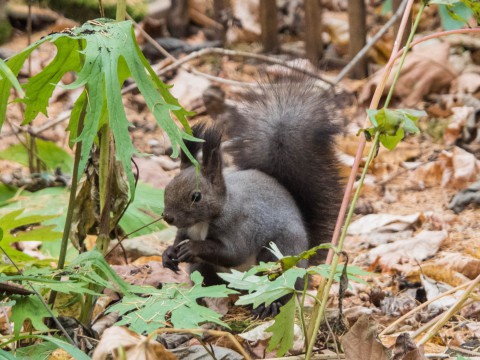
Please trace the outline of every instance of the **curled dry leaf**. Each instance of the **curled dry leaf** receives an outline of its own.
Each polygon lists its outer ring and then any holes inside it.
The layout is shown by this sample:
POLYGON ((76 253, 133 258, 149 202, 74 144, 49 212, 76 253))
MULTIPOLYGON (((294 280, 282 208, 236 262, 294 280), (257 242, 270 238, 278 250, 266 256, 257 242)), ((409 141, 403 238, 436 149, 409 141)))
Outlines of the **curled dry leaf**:
POLYGON ((460 253, 448 253, 442 258, 436 261, 434 265, 444 266, 456 271, 464 275, 470 279, 476 278, 480 273, 480 259, 476 259, 465 255, 460 253))
POLYGON ((117 359, 119 358, 119 349, 122 348, 124 352, 124 358, 128 359, 145 360, 153 360, 157 359, 166 360, 177 360, 176 356, 169 352, 159 343, 131 331, 124 327, 111 327, 105 331, 92 356, 92 360, 105 360, 110 358, 117 359))
POLYGON ((353 360, 385 360, 390 359, 387 348, 378 340, 377 335, 378 334, 377 327, 377 323, 369 315, 364 315, 358 320, 346 334, 342 337, 341 342, 345 352, 345 358, 353 360))
POLYGON ((408 263, 413 262, 422 261, 436 254, 440 246, 447 237, 447 231, 422 231, 413 238, 405 240, 399 240, 393 243, 381 245, 376 248, 369 251, 368 256, 370 263, 372 263, 379 258, 380 265, 387 268, 395 268, 397 264, 408 263))
POLYGON ((453 114, 451 121, 445 130, 444 135, 445 144, 449 146, 454 144, 458 139, 462 137, 462 133, 465 125, 471 116, 474 115, 474 108, 469 106, 465 106, 461 107, 452 107, 451 110, 453 114))
POLYGON ((450 187, 459 189, 464 187, 470 183, 476 180, 480 172, 480 160, 476 159, 474 155, 458 147, 454 147, 452 151, 442 151, 437 160, 419 168, 411 173, 411 180, 416 183, 422 188, 426 186, 435 186, 440 182, 443 187, 450 187))
MULTIPOLYGON (((404 65, 402 68, 400 77, 395 87, 394 95, 402 99, 403 104, 408 107, 417 105, 426 95, 437 92, 445 88, 449 88, 451 83, 457 76, 455 72, 449 63, 449 44, 434 41, 422 46, 415 47, 407 57, 404 65)), ((362 103, 371 98, 372 91, 377 87, 380 82, 383 75, 383 70, 375 74, 371 80, 366 84, 359 96, 359 99, 362 103)), ((384 91, 385 95, 392 84, 394 75, 398 66, 398 61, 391 73, 384 91)))

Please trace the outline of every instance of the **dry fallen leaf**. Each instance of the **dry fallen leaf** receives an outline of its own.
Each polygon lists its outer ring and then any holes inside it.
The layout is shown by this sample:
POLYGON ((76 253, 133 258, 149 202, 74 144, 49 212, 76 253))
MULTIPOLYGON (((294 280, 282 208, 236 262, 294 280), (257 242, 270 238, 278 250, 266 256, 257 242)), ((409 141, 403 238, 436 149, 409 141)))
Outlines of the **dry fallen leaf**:
MULTIPOLYGON (((423 46, 415 47, 411 53, 407 56, 404 66, 402 68, 400 77, 395 87, 394 95, 402 99, 403 104, 408 107, 417 105, 426 95, 437 92, 443 88, 448 88, 457 75, 449 63, 448 59, 450 45, 445 43, 435 41, 427 43, 423 46)), ((364 102, 371 98, 372 91, 378 86, 383 75, 383 70, 375 74, 371 80, 365 85, 359 97, 359 102, 364 102)), ((398 61, 397 64, 393 69, 383 92, 386 94, 392 84, 394 75, 398 66, 398 61)))
POLYGON ((426 186, 435 186, 440 183, 442 187, 462 188, 475 181, 480 173, 480 160, 476 159, 474 155, 458 147, 454 147, 452 151, 442 151, 437 160, 419 168, 411 173, 411 180, 419 185, 420 189, 426 186))
POLYGON ((377 329, 377 323, 369 315, 364 315, 358 320, 346 334, 342 337, 341 342, 345 352, 345 360, 385 360, 390 359, 387 348, 384 347, 377 337, 378 332, 377 329))
POLYGON ((354 235, 369 234, 374 231, 383 233, 404 231, 409 228, 411 228, 418 222, 422 220, 422 213, 416 213, 409 215, 378 214, 370 214, 363 217, 354 222, 348 227, 348 235, 354 235))
POLYGON ((123 355, 125 359, 146 360, 153 360, 157 359, 162 360, 175 360, 178 358, 168 351, 159 343, 131 331, 124 327, 111 327, 105 331, 92 356, 92 360, 105 360, 113 357, 113 359, 119 359, 119 349, 122 348, 123 355))
POLYGON ((448 253, 442 258, 436 261, 435 265, 443 266, 447 266, 451 269, 456 271, 464 275, 470 279, 476 278, 480 273, 480 260, 465 255, 460 253, 448 253))
POLYGON ((404 240, 399 240, 393 243, 381 245, 369 251, 368 256, 370 263, 372 263, 379 258, 380 265, 386 268, 394 268, 398 264, 422 261, 436 254, 441 244, 447 237, 447 231, 422 231, 413 238, 404 240))

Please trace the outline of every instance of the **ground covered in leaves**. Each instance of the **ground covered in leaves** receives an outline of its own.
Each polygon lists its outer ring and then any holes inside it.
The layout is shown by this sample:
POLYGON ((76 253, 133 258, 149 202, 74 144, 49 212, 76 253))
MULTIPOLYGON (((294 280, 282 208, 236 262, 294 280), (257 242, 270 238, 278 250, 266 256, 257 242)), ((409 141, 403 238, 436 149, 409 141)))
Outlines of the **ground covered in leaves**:
MULTIPOLYGON (((334 356, 340 341, 347 358, 352 353, 360 354, 358 358, 384 359, 385 347, 392 347, 393 351, 404 342, 404 347, 418 353, 410 339, 397 338, 400 333, 409 332, 411 338, 418 342, 460 298, 465 288, 480 275, 480 211, 477 206, 480 201, 480 40, 478 36, 454 35, 441 40, 432 40, 421 45, 408 56, 396 89, 393 107, 425 110, 428 115, 420 120, 421 135, 406 138, 393 152, 381 148, 368 173, 346 242, 349 263, 370 271, 373 275, 365 277, 368 285, 352 283, 344 298, 338 299, 338 287, 333 286, 328 311, 332 323, 337 319, 340 302, 349 329, 335 335, 336 328, 324 328, 316 346, 326 355, 334 356), (460 288, 434 301, 438 297, 456 286, 460 288), (396 325, 395 320, 412 311, 410 315, 396 325), (424 302, 430 302, 428 306, 419 308, 424 302)), ((135 147, 147 156, 135 156, 140 181, 161 190, 179 170, 179 163, 169 157, 170 144, 142 99, 134 90, 123 97, 128 119, 134 126, 131 131, 135 147)), ((125 240, 107 259, 115 271, 129 283, 158 286, 164 283, 189 281, 185 269, 178 275, 161 266, 161 253, 174 238, 174 230, 162 224, 155 232, 125 240)), ((343 80, 335 87, 344 118, 344 129, 337 139, 338 156, 344 177, 348 175, 358 143, 357 131, 366 126, 366 107, 379 76, 374 72, 365 80, 343 80)), ((476 294, 457 309, 456 313, 420 350, 426 354, 459 354, 465 357, 480 357, 480 302, 476 294)), ((22 114, 21 104, 8 106, 7 121, 0 136, 0 168, 2 183, 35 191, 38 181, 19 160, 24 154, 10 150, 10 146, 27 141, 24 132, 19 130, 22 114)), ((79 93, 57 88, 47 116, 39 117, 29 129, 41 139, 51 141, 65 150, 63 172, 41 179, 59 187, 68 182, 71 150, 67 146, 66 121, 58 121, 68 112, 79 93)), ((210 119, 201 96, 214 83, 225 91, 228 105, 236 106, 246 87, 218 83, 177 68, 164 76, 173 85, 172 91, 185 108, 198 112, 193 120, 210 119)), ((274 352, 266 353, 267 325, 252 318, 248 310, 233 306, 232 298, 227 301, 210 301, 209 306, 224 315, 224 321, 234 329, 247 332, 240 336, 242 344, 253 357, 274 356, 274 352)), ((264 72, 281 76, 281 67, 262 64, 257 61, 210 55, 189 63, 197 70, 223 78, 249 83, 259 79, 264 72)), ((117 319, 101 313, 116 296, 108 292, 95 311, 99 316, 95 330, 103 335, 99 348, 108 353, 108 338, 134 343, 140 340, 140 336, 112 326, 117 319)), ((331 7, 326 25, 332 50, 339 58, 346 52, 344 12, 340 1, 331 7)), ((392 48, 393 35, 389 32, 368 55, 373 67, 379 70, 385 60, 382 56, 392 48)), ((54 56, 54 47, 46 45, 32 53, 31 74, 37 73, 54 56)), ((54 245, 24 244, 16 245, 16 249, 40 259, 46 258, 45 249, 52 255, 58 252, 54 245)), ((202 348, 198 339, 192 335, 164 336, 162 342, 168 348, 177 348, 181 344, 202 348)), ((289 55, 282 58, 313 71, 311 67, 297 58, 298 42, 291 40, 283 46, 289 55)), ((1 48, 2 53, 12 53, 26 46, 26 35, 18 33, 12 41, 1 48)), ((205 336, 217 347, 235 348, 229 338, 213 330, 205 336)), ((34 39, 74 24, 70 19, 58 18, 55 25, 34 34, 34 39)), ((421 31, 434 31, 440 28, 433 9, 428 9, 421 31)), ((154 219, 162 210, 145 205, 138 212, 154 219)), ((202 42, 205 35, 200 32, 184 41, 193 44, 202 42)), ((319 72, 326 79, 333 80, 339 69, 319 72)), ((243 50, 256 51, 259 45, 235 44, 243 50)), ((302 340, 299 334, 292 353, 302 350, 302 340)), ((145 219, 139 218, 126 227, 131 231, 145 219)), ((86 247, 92 248, 96 237, 87 236, 86 247)), ((160 194, 150 200, 153 204, 162 201, 160 194)), ((7 329, 6 317, 2 316, 1 329, 7 329)), ((423 355, 415 353, 410 359, 424 359, 423 355)), ((139 40, 146 45, 146 40, 138 33, 139 40)), ((63 82, 70 83, 75 79, 66 77, 63 82)), ((66 194, 54 194, 62 197, 65 206, 66 194)), ((26 76, 29 69, 22 69, 22 76, 26 76)), ((24 206, 38 206, 27 201, 24 206)), ((66 309, 66 315, 77 310, 66 309)), ((245 30, 245 36, 253 35, 245 30)))

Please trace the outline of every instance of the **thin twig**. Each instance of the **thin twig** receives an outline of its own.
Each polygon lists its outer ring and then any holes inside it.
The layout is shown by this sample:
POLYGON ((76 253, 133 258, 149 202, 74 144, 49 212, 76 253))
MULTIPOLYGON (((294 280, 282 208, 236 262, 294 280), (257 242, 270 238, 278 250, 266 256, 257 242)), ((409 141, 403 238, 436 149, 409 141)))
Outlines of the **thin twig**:
POLYGON ((469 287, 467 288, 465 292, 455 304, 455 305, 450 308, 443 316, 424 336, 416 345, 421 345, 425 344, 428 340, 436 334, 440 328, 444 326, 446 322, 460 310, 467 299, 469 298, 470 294, 480 282, 480 275, 478 275, 475 280, 471 282, 469 287))
POLYGON ((470 285, 474 280, 464 283, 441 294, 421 304, 400 317, 392 323, 379 334, 379 336, 387 335, 393 331, 397 325, 398 325, 415 313, 421 310, 426 307, 430 304, 446 296, 454 293, 470 285))

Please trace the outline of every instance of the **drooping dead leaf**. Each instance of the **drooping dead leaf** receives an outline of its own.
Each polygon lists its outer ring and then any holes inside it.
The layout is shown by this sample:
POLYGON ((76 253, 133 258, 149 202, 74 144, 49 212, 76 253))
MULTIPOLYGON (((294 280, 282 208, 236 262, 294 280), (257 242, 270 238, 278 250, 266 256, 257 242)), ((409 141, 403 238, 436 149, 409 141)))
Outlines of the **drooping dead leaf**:
MULTIPOLYGON (((449 44, 438 42, 431 42, 421 46, 415 47, 411 53, 407 56, 404 66, 402 68, 400 77, 395 87, 394 95, 400 98, 405 106, 414 106, 420 102, 424 96, 433 92, 437 92, 444 88, 448 88, 457 75, 449 63, 449 44)), ((372 91, 377 87, 380 82, 383 75, 383 70, 381 70, 366 84, 359 96, 359 99, 362 103, 371 98, 372 91)), ((398 66, 398 61, 391 73, 385 88, 384 93, 388 91, 392 84, 394 75, 398 66)))
POLYGON ((403 333, 398 336, 394 347, 393 354, 393 360, 426 360, 426 357, 424 356, 423 347, 418 348, 408 333, 403 333))
POLYGON ((128 359, 145 360, 153 360, 157 359, 162 360, 177 360, 176 356, 168 351, 159 343, 131 331, 124 327, 111 327, 105 331, 92 356, 92 360, 105 360, 110 358, 117 359, 119 358, 119 348, 123 349, 124 358, 128 359))
POLYGON ((433 256, 438 250, 443 241, 447 238, 447 231, 422 231, 413 238, 405 240, 399 240, 393 243, 381 245, 369 251, 368 256, 370 263, 372 263, 378 258, 381 266, 388 268, 395 268, 396 265, 404 263, 409 263, 418 261, 422 261, 429 257, 433 256))
POLYGON ((372 317, 365 315, 360 318, 346 334, 342 337, 341 342, 345 352, 345 360, 383 360, 390 359, 388 349, 384 347, 377 337, 378 332, 377 329, 377 324, 372 317))

